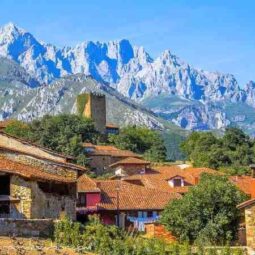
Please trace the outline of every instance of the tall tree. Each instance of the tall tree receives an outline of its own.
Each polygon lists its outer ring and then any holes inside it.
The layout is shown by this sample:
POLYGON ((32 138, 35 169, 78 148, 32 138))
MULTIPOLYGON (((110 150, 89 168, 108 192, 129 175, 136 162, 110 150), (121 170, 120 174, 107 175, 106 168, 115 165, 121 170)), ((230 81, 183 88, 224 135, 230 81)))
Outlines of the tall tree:
POLYGON ((156 131, 147 128, 145 127, 129 126, 120 130, 120 133, 117 135, 111 135, 109 138, 109 142, 113 144, 117 147, 121 149, 131 150, 132 151, 139 154, 144 154, 145 158, 149 160, 156 161, 164 161, 166 157, 166 149, 162 138, 160 134, 156 131))
POLYGON ((192 187, 184 197, 178 200, 174 200, 170 202, 163 212, 161 220, 170 231, 182 241, 188 241, 192 242, 197 241, 201 241, 205 244, 222 244, 233 239, 238 226, 239 210, 235 207, 246 199, 247 199, 246 195, 244 194, 231 183, 228 180, 225 176, 220 176, 205 174, 203 174, 200 183, 196 186, 192 187))
POLYGON ((93 124, 92 120, 82 117, 74 115, 66 114, 60 114, 62 115, 53 116, 45 115, 42 119, 33 121, 33 122, 26 124, 19 122, 10 123, 6 128, 6 132, 13 135, 19 136, 46 147, 53 150, 66 154, 71 155, 77 158, 77 162, 81 164, 85 164, 86 160, 84 154, 84 150, 82 144, 84 142, 94 142, 98 139, 98 134, 93 124))

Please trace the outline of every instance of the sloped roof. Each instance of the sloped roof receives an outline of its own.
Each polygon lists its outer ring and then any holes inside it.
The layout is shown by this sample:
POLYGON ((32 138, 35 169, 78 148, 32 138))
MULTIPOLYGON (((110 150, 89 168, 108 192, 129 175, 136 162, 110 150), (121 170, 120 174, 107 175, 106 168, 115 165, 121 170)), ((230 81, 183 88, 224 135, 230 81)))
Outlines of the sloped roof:
POLYGON ((20 138, 6 133, 2 131, 0 131, 0 136, 5 136, 12 139, 16 140, 22 143, 23 144, 33 146, 38 148, 52 155, 57 156, 64 159, 74 159, 74 157, 69 155, 65 155, 54 151, 37 144, 29 142, 25 140, 20 138))
POLYGON ((252 205, 255 204, 255 198, 248 200, 242 203, 237 206, 238 209, 243 209, 244 208, 252 205))
POLYGON ((86 147, 95 149, 86 153, 90 156, 103 156, 122 157, 130 157, 141 158, 141 156, 137 154, 132 152, 133 151, 123 150, 119 149, 114 146, 108 145, 94 145, 90 143, 84 143, 83 146, 86 147))
POLYGON ((228 178, 234 184, 242 191, 248 195, 249 195, 253 198, 255 198, 255 178, 254 178, 250 176, 232 176, 228 178))
POLYGON ((126 181, 110 180, 105 181, 97 181, 98 186, 101 191, 101 202, 97 205, 99 210, 117 210, 117 189, 119 186, 119 210, 161 210, 172 200, 182 198, 178 193, 166 192, 162 191, 158 189, 152 189, 137 185, 125 182, 126 181))
POLYGON ((127 157, 129 158, 126 158, 122 160, 116 162, 110 165, 110 167, 112 167, 120 165, 134 165, 132 164, 139 165, 149 165, 150 163, 151 162, 142 159, 131 157, 127 157))
POLYGON ((190 168, 182 169, 177 166, 159 166, 146 170, 146 174, 140 174, 124 177, 124 180, 140 180, 143 184, 146 187, 154 189, 157 189, 168 192, 173 192, 184 193, 188 191, 189 187, 195 185, 198 181, 202 173, 220 174, 219 172, 208 168, 190 168), (184 179, 186 186, 182 187, 171 187, 167 181, 177 176, 179 176, 184 179))
POLYGON ((77 183, 77 190, 79 193, 88 192, 100 192, 100 190, 97 186, 97 183, 92 179, 87 176, 87 175, 84 174, 78 178, 77 183))
POLYGON ((12 174, 20 176, 25 178, 32 179, 36 179, 52 181, 58 182, 69 183, 75 183, 76 181, 75 179, 68 177, 58 175, 50 173, 44 172, 42 169, 25 164, 17 162, 14 161, 3 157, 1 157, 0 160, 0 172, 12 174))
POLYGON ((9 151, 11 152, 30 156, 40 160, 45 160, 52 163, 53 164, 61 166, 67 168, 69 168, 80 171, 83 171, 88 170, 83 166, 71 163, 62 162, 55 160, 51 158, 51 159, 44 157, 36 155, 16 149, 9 148, 4 146, 0 146, 0 150, 9 151))

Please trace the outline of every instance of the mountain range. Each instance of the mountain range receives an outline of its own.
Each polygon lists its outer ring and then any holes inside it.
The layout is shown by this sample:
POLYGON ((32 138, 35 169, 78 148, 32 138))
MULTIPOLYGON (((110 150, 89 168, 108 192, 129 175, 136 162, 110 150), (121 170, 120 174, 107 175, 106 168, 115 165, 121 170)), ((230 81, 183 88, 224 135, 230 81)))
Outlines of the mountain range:
MULTIPOLYGON (((0 118, 15 116, 21 119, 28 120, 39 117, 47 113, 58 113, 74 107, 75 96, 89 87, 93 83, 93 89, 97 88, 103 91, 122 104, 127 105, 123 109, 130 109, 128 116, 118 122, 124 124, 141 122, 141 124, 156 128, 164 129, 165 125, 176 125, 187 130, 200 130, 223 129, 230 125, 238 125, 250 134, 255 135, 255 83, 251 81, 244 86, 240 86, 233 75, 206 71, 195 68, 180 59, 167 49, 158 58, 154 59, 141 47, 134 46, 127 40, 111 41, 106 43, 89 41, 81 43, 74 47, 65 47, 61 48, 39 41, 31 34, 11 23, 0 28, 0 55, 1 59, 0 72, 0 118)), ((110 121, 116 122, 112 116, 110 121)))

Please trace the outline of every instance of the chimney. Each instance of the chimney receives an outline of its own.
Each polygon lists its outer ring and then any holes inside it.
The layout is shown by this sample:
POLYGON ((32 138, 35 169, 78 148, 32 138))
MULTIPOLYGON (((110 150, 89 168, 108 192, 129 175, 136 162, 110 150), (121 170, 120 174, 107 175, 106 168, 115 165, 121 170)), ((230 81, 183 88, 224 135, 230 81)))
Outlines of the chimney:
POLYGON ((255 178, 255 164, 251 164, 253 165, 250 165, 251 173, 251 177, 254 178, 255 178))
POLYGON ((199 182, 199 177, 196 176, 195 179, 195 184, 196 186, 199 182))

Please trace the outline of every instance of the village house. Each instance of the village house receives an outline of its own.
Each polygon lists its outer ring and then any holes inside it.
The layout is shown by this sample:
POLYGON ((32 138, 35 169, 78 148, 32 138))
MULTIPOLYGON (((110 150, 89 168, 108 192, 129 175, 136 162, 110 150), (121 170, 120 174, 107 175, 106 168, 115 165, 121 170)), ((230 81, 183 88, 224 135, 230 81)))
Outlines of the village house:
POLYGON ((21 235, 34 235, 49 234, 50 229, 54 220, 66 215, 72 219, 76 219, 77 178, 84 173, 85 168, 71 163, 72 157, 65 156, 39 146, 0 132, 0 235, 18 234, 21 235))
POLYGON ((115 163, 119 161, 130 157, 135 158, 141 158, 141 156, 127 150, 121 150, 113 146, 105 145, 96 145, 89 143, 85 143, 83 144, 84 148, 84 151, 89 161, 89 165, 92 171, 93 171, 97 174, 101 174, 109 172, 113 172, 110 166, 115 163))
POLYGON ((84 175, 78 179, 78 198, 77 211, 78 219, 82 220, 86 220, 86 217, 91 214, 99 214, 102 221, 106 224, 115 224, 123 228, 129 228, 127 227, 135 228, 141 231, 145 231, 145 225, 151 223, 155 222, 159 219, 159 215, 169 201, 180 198, 182 196, 176 193, 160 191, 159 189, 153 189, 147 188, 142 185, 131 183, 127 181, 117 180, 93 180, 84 175))
POLYGON ((113 169, 115 176, 120 177, 128 176, 138 174, 145 174, 148 167, 149 167, 150 163, 149 161, 144 160, 140 158, 129 157, 124 159, 123 159, 114 163, 108 166, 112 169, 113 169))
MULTIPOLYGON (((84 175, 78 179, 78 195, 79 201, 77 207, 78 220, 86 220, 88 215, 93 214, 99 214, 102 220, 106 224, 115 224, 124 228, 134 228, 141 231, 145 231, 147 236, 156 236, 161 235, 171 241, 175 238, 158 223, 160 213, 171 200, 180 198, 188 192, 189 188, 198 184, 203 173, 222 175, 220 172, 207 168, 195 168, 188 166, 185 167, 176 165, 174 166, 161 165, 157 166, 151 166, 141 159, 138 160, 141 165, 137 164, 137 169, 133 170, 132 166, 133 162, 133 158, 128 158, 111 165, 116 170, 114 179, 108 180, 97 180, 91 179, 84 175), (145 167, 145 171, 141 171, 141 166, 145 167)), ((240 208, 246 214, 243 218, 243 223, 241 222, 238 235, 239 243, 245 245, 247 236, 247 244, 250 244, 251 240, 255 240, 251 233, 255 228, 255 224, 249 219, 255 210, 255 199, 241 205, 240 208), (246 218, 247 227, 245 228, 244 218, 246 218)), ((255 198, 255 178, 252 176, 232 176, 228 179, 242 191, 252 198, 255 198)))

